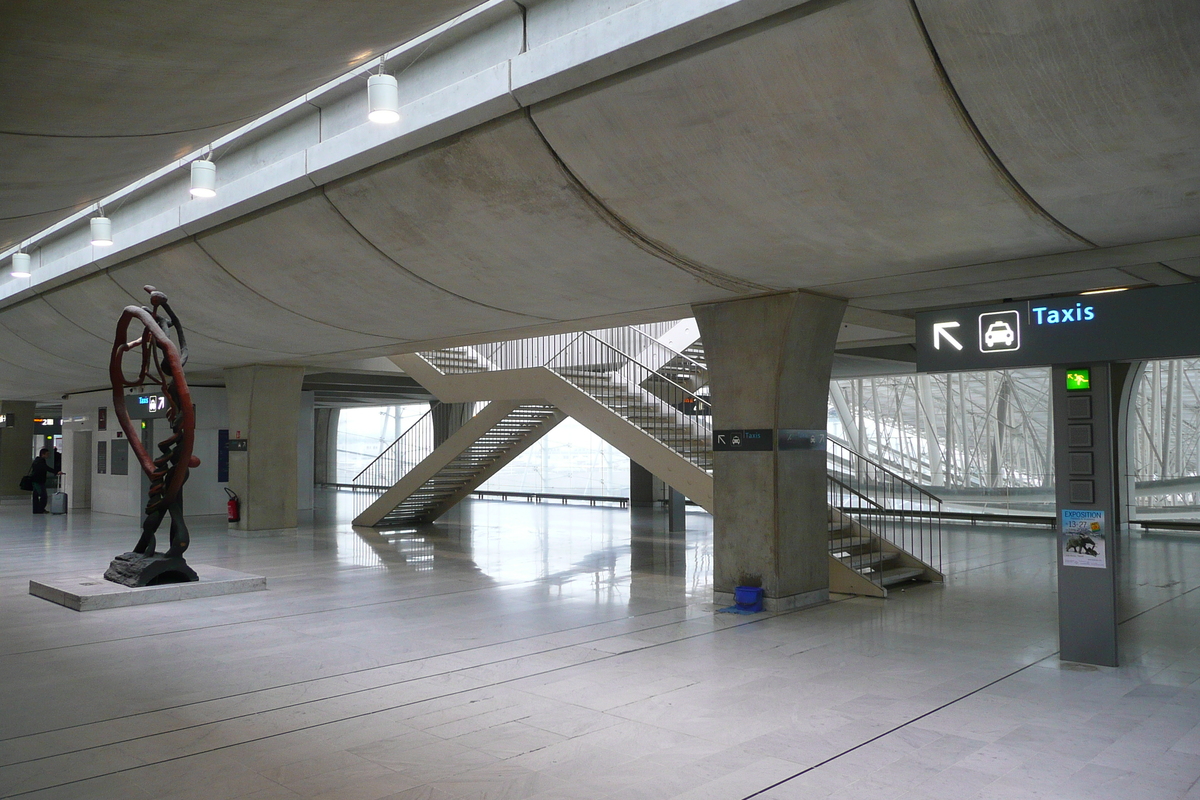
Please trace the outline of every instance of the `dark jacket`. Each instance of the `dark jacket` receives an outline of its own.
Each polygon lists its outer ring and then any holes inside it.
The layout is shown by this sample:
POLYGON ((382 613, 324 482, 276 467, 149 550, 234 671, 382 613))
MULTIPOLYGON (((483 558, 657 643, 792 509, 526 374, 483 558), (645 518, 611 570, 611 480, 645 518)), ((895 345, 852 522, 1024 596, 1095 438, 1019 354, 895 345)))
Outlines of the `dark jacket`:
POLYGON ((48 475, 52 472, 44 457, 40 456, 33 461, 30 472, 33 482, 40 484, 46 484, 48 475))

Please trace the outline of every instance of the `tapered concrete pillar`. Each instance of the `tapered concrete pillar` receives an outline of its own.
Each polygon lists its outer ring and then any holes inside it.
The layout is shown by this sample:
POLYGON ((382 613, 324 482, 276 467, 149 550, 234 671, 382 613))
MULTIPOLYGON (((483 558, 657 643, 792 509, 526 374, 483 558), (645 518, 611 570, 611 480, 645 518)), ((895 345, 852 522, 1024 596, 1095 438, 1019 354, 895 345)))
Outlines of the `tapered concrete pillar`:
POLYGON ((795 292, 694 307, 708 361, 715 431, 769 431, 769 449, 714 452, 714 601, 731 602, 735 585, 762 583, 768 609, 778 610, 825 602, 828 597, 828 531, 826 454, 821 437, 794 440, 820 443, 819 447, 779 449, 779 430, 824 431, 826 427, 828 389, 834 349, 845 305, 843 301, 795 292))
POLYGON ((15 401, 0 401, 0 415, 4 415, 13 422, 13 427, 0 427, 0 496, 29 496, 29 492, 22 492, 19 488, 20 478, 26 474, 32 461, 32 443, 34 432, 33 418, 36 411, 35 402, 15 401))
POLYGON ((304 367, 253 365, 224 370, 229 410, 230 437, 248 440, 246 451, 231 451, 229 455, 229 487, 241 497, 241 521, 230 525, 237 530, 258 531, 295 528, 297 524, 298 492, 297 435, 304 367))
POLYGON ((314 459, 313 463, 314 481, 316 485, 338 483, 337 456, 337 434, 340 417, 340 408, 319 408, 315 410, 314 429, 314 459))

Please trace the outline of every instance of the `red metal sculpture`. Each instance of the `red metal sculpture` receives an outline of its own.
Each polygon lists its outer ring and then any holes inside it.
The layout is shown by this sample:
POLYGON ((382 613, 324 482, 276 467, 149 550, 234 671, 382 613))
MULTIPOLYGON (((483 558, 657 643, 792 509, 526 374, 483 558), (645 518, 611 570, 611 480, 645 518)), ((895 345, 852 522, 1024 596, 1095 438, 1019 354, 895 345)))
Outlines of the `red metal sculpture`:
POLYGON ((108 579, 129 585, 144 585, 157 582, 197 580, 195 574, 183 561, 182 557, 189 544, 189 534, 183 515, 182 487, 188 478, 189 470, 201 464, 193 454, 195 434, 195 411, 183 370, 188 354, 184 331, 165 294, 148 285, 144 287, 150 296, 150 307, 129 306, 124 309, 118 322, 110 362, 110 375, 116 416, 143 470, 151 481, 141 537, 133 551, 117 558, 105 575, 108 579), (157 444, 162 455, 153 460, 142 442, 139 429, 134 426, 125 404, 125 389, 158 384, 167 404, 167 417, 172 435, 157 444), (155 559, 156 532, 167 512, 171 515, 170 546, 164 555, 155 559), (142 359, 136 380, 127 380, 123 368, 124 355, 137 350, 142 359), (136 319, 144 328, 140 336, 129 340, 129 327, 136 319), (169 329, 174 329, 179 346, 169 336, 169 329))

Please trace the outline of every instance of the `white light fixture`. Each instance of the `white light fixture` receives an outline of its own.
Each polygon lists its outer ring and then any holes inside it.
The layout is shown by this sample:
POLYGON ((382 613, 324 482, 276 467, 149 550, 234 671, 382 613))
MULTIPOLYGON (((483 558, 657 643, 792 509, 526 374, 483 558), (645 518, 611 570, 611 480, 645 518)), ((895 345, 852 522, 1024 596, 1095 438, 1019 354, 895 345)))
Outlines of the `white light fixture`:
POLYGON ((371 122, 383 124, 391 124, 400 121, 398 85, 397 79, 393 75, 377 74, 368 77, 368 97, 369 109, 368 118, 371 122))
POLYGON ((202 198, 211 198, 216 196, 216 166, 211 160, 196 160, 191 162, 190 173, 191 182, 190 193, 193 197, 202 198))
POLYGON ((31 277, 31 259, 30 255, 20 251, 13 254, 11 261, 11 275, 16 278, 27 278, 31 277))
POLYGON ((97 215, 90 220, 91 241, 92 246, 104 247, 111 246, 113 243, 111 230, 112 228, 110 219, 104 216, 103 209, 100 209, 97 215))
POLYGON ((1081 295, 1092 295, 1127 291, 1129 287, 1114 287, 1110 288, 1097 289, 1081 292, 1081 295))

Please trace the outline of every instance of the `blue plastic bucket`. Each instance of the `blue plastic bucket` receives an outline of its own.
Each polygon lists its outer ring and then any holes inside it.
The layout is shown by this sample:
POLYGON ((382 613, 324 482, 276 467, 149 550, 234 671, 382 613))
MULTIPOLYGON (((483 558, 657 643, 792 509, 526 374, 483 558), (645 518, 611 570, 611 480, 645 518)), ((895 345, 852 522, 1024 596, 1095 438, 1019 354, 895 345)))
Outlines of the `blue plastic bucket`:
POLYGON ((762 610, 762 603, 764 590, 760 587, 736 586, 734 593, 735 604, 740 608, 748 610, 758 611, 762 610))

